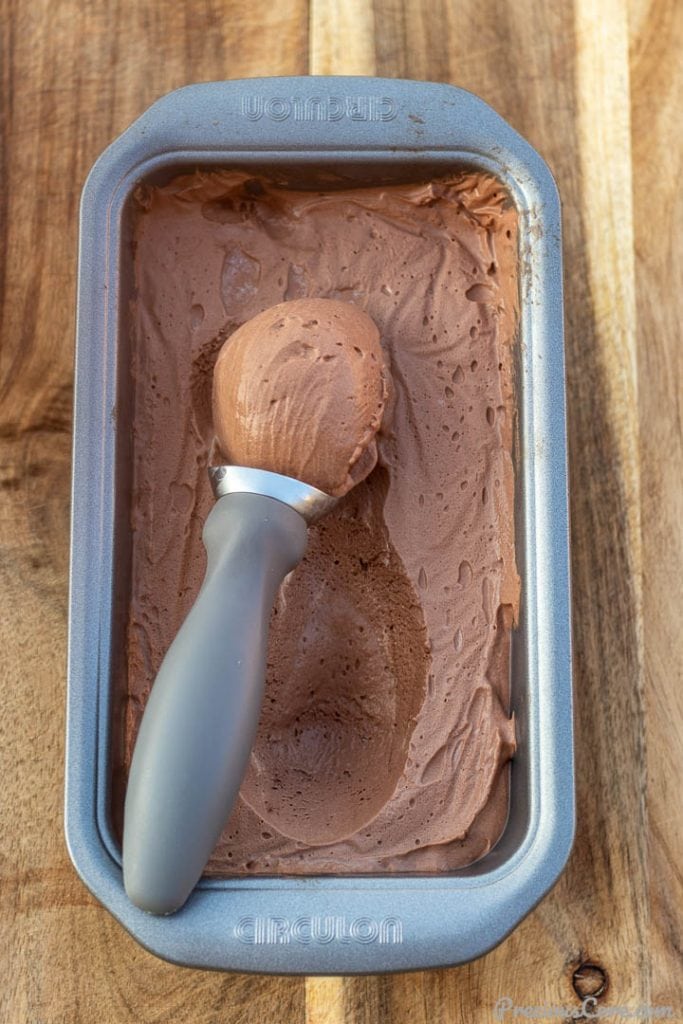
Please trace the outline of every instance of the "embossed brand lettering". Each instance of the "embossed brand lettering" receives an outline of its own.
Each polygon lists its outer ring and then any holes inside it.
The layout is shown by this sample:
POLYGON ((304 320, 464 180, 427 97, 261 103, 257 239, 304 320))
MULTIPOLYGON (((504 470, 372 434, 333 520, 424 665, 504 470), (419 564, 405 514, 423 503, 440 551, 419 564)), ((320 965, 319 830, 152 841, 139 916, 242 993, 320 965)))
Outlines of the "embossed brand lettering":
POLYGON ((266 99, 258 96, 246 96, 242 98, 241 111, 249 120, 258 121, 264 117, 277 122, 291 118, 296 121, 339 121, 346 117, 355 121, 378 122, 390 121, 398 115, 395 102, 391 97, 357 96, 344 95, 323 97, 311 96, 305 98, 301 97, 272 96, 266 99))
POLYGON ((287 944, 295 942, 302 944, 327 944, 335 941, 343 944, 354 943, 402 944, 403 940, 403 930, 401 918, 393 916, 378 920, 364 916, 350 919, 344 916, 303 916, 293 919, 278 917, 258 917, 248 916, 240 918, 234 928, 235 937, 244 944, 263 945, 287 944))

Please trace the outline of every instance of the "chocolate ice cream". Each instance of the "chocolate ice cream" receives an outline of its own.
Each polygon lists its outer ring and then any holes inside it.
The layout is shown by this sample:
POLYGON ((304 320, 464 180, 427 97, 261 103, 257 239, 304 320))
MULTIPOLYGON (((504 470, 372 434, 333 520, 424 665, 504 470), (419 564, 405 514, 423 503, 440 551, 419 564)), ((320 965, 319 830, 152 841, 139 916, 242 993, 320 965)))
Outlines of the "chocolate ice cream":
MULTIPOLYGON (((249 770, 236 807, 208 867, 212 874, 416 871, 444 871, 468 864, 493 847, 507 821, 509 760, 514 750, 514 727, 508 711, 511 632, 520 602, 513 525, 513 356, 517 303, 517 213, 494 177, 468 173, 425 184, 322 191, 288 191, 241 172, 190 173, 161 188, 140 187, 134 228, 136 297, 132 307, 133 373, 135 379, 133 537, 127 675, 119 681, 127 694, 126 765, 146 698, 161 659, 195 597, 205 568, 200 529, 213 501, 205 469, 215 433, 211 415, 211 376, 217 353, 227 341, 225 360, 243 322, 283 300, 326 297, 354 305, 376 322, 394 393, 377 440, 377 466, 324 519, 310 527, 308 554, 282 586, 271 621, 266 698, 249 770)), ((263 365, 270 365, 265 334, 263 365)), ((340 449, 348 456, 339 422, 340 449)))
POLYGON ((300 299, 278 304, 253 317, 232 334, 219 353, 213 376, 213 425, 223 454, 230 463, 278 472, 299 479, 331 495, 340 497, 370 473, 377 461, 376 434, 380 426, 388 392, 388 378, 376 324, 353 304, 327 299, 300 299))

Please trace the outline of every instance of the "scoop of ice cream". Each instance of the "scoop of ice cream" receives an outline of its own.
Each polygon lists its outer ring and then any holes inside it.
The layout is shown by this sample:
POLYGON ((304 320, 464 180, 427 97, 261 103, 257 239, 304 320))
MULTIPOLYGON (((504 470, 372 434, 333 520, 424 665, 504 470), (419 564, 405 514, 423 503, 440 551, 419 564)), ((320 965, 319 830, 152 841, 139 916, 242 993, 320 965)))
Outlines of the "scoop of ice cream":
POLYGON ((213 376, 213 415, 215 432, 222 452, 231 463, 280 473, 300 480, 334 496, 341 496, 370 473, 377 461, 376 435, 382 420, 389 389, 389 378, 375 322, 357 307, 345 302, 327 299, 300 299, 277 304, 247 321, 230 336, 219 353, 213 376))

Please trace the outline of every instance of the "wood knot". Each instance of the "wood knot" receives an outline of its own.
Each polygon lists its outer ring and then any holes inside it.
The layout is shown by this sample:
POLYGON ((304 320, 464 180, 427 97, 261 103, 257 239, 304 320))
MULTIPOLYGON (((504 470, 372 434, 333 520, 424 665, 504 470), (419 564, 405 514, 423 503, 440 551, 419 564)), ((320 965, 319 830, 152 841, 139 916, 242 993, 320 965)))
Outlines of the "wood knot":
POLYGON ((583 1000, 588 997, 599 998, 605 994, 609 985, 609 979, 607 971, 600 965, 590 961, 583 961, 574 971, 572 977, 572 985, 577 996, 583 1000))

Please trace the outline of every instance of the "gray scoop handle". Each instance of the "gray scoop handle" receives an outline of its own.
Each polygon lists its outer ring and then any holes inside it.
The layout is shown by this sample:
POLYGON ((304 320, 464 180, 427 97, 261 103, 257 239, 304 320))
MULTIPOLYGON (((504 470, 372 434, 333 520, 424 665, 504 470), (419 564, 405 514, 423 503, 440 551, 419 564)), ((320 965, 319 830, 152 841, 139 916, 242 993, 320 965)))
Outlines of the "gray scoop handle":
POLYGON ((226 822, 238 794, 256 732, 264 687, 269 617, 279 584, 302 558, 308 541, 305 518, 284 503, 258 494, 235 493, 219 498, 207 518, 202 536, 209 557, 206 576, 195 603, 164 658, 145 709, 131 763, 124 813, 123 862, 124 887, 131 901, 147 912, 166 915, 181 907, 196 884, 226 822))

